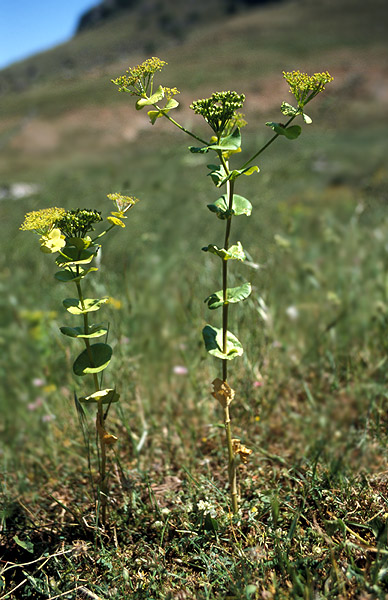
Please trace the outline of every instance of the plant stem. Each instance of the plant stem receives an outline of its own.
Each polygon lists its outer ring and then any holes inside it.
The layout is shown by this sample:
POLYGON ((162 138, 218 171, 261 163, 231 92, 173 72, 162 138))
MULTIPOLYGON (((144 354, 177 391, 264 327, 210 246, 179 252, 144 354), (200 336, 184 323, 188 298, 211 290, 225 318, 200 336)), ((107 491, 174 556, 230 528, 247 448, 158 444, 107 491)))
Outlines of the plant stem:
POLYGON ((194 138, 198 141, 207 146, 208 144, 209 143, 198 136, 181 125, 160 108, 156 105, 153 106, 158 110, 174 125, 180 129, 180 130, 194 138))
MULTIPOLYGON (((228 454, 228 476, 232 506, 233 513, 236 514, 238 511, 238 500, 236 470, 236 458, 233 449, 229 405, 224 406, 224 422, 228 454)), ((223 259, 222 269, 223 289, 222 321, 223 345, 223 354, 227 353, 228 310, 229 306, 227 296, 228 261, 223 259)), ((232 211, 234 188, 234 181, 227 181, 227 198, 229 211, 232 211)), ((224 245, 225 250, 228 250, 230 236, 232 217, 231 213, 226 222, 225 238, 224 245)), ((222 359, 222 378, 225 383, 227 379, 227 367, 228 363, 227 359, 222 359)), ((229 171, 227 162, 223 160, 224 167, 227 173, 229 171)))
POLYGON ((233 449, 230 417, 229 406, 224 407, 224 422, 228 452, 228 477, 230 489, 231 500, 233 513, 237 514, 239 509, 238 504, 237 482, 236 471, 236 458, 233 449))
MULTIPOLYGON (((275 134, 272 138, 261 147, 253 156, 242 165, 241 169, 245 168, 256 158, 263 152, 278 138, 280 134, 275 134)), ((295 119, 296 115, 293 115, 287 122, 284 126, 285 129, 294 119, 295 119)))
MULTIPOLYGON (((107 494, 106 471, 106 446, 104 436, 105 434, 103 408, 102 401, 98 401, 98 406, 96 420, 96 434, 99 441, 100 456, 99 461, 99 471, 100 485, 99 498, 101 502, 101 519, 104 526, 106 522, 106 508, 107 494)), ((90 343, 88 338, 83 338, 88 355, 89 361, 91 366, 94 367, 94 361, 90 343)), ((77 281, 76 284, 78 295, 82 310, 85 310, 85 304, 80 281, 77 281)), ((83 315, 84 329, 84 333, 89 333, 88 313, 84 311, 83 315)), ((93 376, 95 391, 100 391, 100 387, 98 379, 97 373, 93 373, 93 376)), ((77 266, 77 272, 79 275, 79 269, 77 266)))

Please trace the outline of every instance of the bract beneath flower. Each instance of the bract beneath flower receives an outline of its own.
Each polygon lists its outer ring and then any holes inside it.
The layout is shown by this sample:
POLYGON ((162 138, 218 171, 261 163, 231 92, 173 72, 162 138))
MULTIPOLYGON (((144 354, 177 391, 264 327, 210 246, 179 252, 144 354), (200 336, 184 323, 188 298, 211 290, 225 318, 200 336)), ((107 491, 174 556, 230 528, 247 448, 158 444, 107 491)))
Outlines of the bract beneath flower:
POLYGON ((66 244, 64 235, 62 235, 60 229, 55 228, 51 232, 46 235, 43 235, 40 239, 40 248, 42 252, 47 253, 53 253, 57 252, 65 246, 66 244))

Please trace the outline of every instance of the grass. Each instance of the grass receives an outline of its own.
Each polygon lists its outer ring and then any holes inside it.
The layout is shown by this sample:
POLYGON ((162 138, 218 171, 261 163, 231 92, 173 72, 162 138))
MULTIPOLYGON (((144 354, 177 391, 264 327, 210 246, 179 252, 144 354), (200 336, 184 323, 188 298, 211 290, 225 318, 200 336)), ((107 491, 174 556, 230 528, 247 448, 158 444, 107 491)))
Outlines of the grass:
MULTIPOLYGON (((386 109, 368 83, 355 87, 343 74, 344 46, 337 52, 317 46, 305 60, 321 55, 322 68, 332 70, 324 55, 338 59, 338 75, 325 101, 314 106, 313 123, 296 142, 281 141, 260 160, 261 174, 245 179, 242 191, 255 205, 250 222, 242 223, 244 246, 253 260, 230 273, 238 286, 240 273, 252 281, 254 291, 241 310, 233 311, 231 329, 244 341, 245 353, 236 365, 233 430, 253 452, 249 464, 238 467, 243 509, 236 519, 227 513, 228 491, 225 487, 221 416, 208 384, 217 374, 217 361, 206 357, 200 333, 208 313, 203 300, 217 287, 218 266, 199 251, 206 243, 223 241, 212 234, 206 204, 216 199, 214 188, 199 174, 207 160, 188 154, 179 160, 183 136, 163 130, 142 129, 132 145, 118 136, 115 144, 95 143, 102 134, 84 127, 52 152, 29 154, 9 143, 1 153, 0 170, 3 182, 30 181, 40 184, 40 195, 17 200, 1 200, 0 308, 0 375, 1 395, 0 598, 29 599, 77 598, 192 599, 385 599, 388 593, 387 556, 387 346, 388 302, 386 125, 386 109), (33 236, 17 230, 26 212, 52 205, 94 207, 106 213, 106 193, 120 190, 142 198, 127 220, 127 229, 107 240, 100 271, 92 281, 93 292, 117 299, 106 310, 122 409, 112 410, 112 431, 120 438, 111 465, 112 494, 107 529, 96 528, 96 509, 89 494, 88 457, 73 401, 74 379, 69 375, 74 349, 57 330, 66 317, 61 307, 63 288, 51 285, 55 267, 37 251, 33 236), (205 515, 202 502, 210 502, 210 516, 205 515)), ((220 30, 218 48, 225 58, 219 60, 193 37, 180 49, 181 62, 168 55, 172 84, 192 86, 193 94, 183 104, 210 91, 210 75, 205 68, 187 69, 186 55, 218 68, 219 85, 230 86, 227 53, 220 30)), ((381 41, 359 37, 360 23, 346 34, 353 66, 362 54, 370 58, 370 72, 382 68, 381 41)), ((18 124, 33 92, 42 103, 42 119, 57 128, 63 113, 52 111, 43 86, 20 97, 18 112, 10 110, 8 126, 18 124)), ((235 89, 244 93, 258 62, 257 46, 247 56, 235 89)), ((262 19, 272 19, 274 42, 287 25, 275 19, 278 10, 292 24, 295 14, 280 6, 265 9, 262 19)), ((280 49, 267 47, 260 59, 269 76, 283 68, 280 49)), ((278 110, 250 103, 249 125, 277 118, 278 110)), ((263 125, 244 142, 247 156, 270 135, 263 125)), ((77 96, 75 83, 63 88, 64 95, 74 94, 70 108, 87 106, 87 84, 77 96)), ((288 60, 304 66, 304 56, 297 55, 291 33, 288 60)), ((103 102, 110 97, 114 111, 121 111, 115 91, 107 86, 103 102)), ((235 31, 243 31, 248 18, 240 14, 234 21, 235 31)), ((241 48, 250 44, 249 37, 239 33, 241 48)), ((257 85, 266 86, 267 78, 257 78, 257 85)), ((234 239, 241 236, 237 219, 234 239)), ((93 416, 87 422, 93 432, 93 416)))
MULTIPOLYGON (((122 302, 110 308, 110 342, 115 348, 114 366, 123 396, 122 411, 113 414, 113 430, 120 440, 111 468, 113 488, 108 530, 96 530, 92 499, 87 494, 87 456, 71 397, 75 382, 66 374, 73 350, 57 333, 62 289, 52 292, 52 269, 31 249, 32 239, 19 232, 15 249, 14 232, 25 211, 50 202, 55 190, 58 205, 69 203, 70 193, 90 204, 107 187, 111 175, 90 164, 86 175, 54 173, 39 199, 16 202, 5 231, 2 276, 3 325, 1 370, 5 405, 3 425, 1 534, 4 549, 3 593, 16 598, 88 597, 117 598, 358 598, 363 593, 381 599, 387 594, 386 557, 386 393, 385 356, 387 259, 384 241, 388 227, 384 212, 385 177, 372 155, 361 184, 347 159, 355 140, 339 146, 344 160, 333 175, 311 173, 311 158, 302 144, 295 145, 292 166, 280 156, 262 168, 264 184, 249 227, 244 228, 245 246, 260 269, 247 267, 255 290, 232 326, 245 341, 246 353, 238 364, 233 421, 236 434, 255 451, 249 465, 240 467, 242 510, 238 519, 227 515, 228 495, 224 486, 220 415, 206 383, 216 374, 216 362, 206 358, 199 335, 207 312, 198 297, 206 297, 219 275, 209 260, 198 264, 198 251, 207 239, 205 205, 210 191, 196 177, 191 198, 174 195, 182 176, 153 161, 151 152, 139 152, 131 183, 136 190, 137 174, 147 163, 151 173, 141 201, 131 213, 126 232, 110 240, 102 268, 105 277, 95 276, 96 293, 110 295, 122 302), (207 517, 197 508, 201 500, 210 503, 215 516, 207 517), (187 367, 187 375, 174 374, 176 365, 187 367), (34 387, 34 377, 44 378, 44 387, 34 387), (129 232, 127 251, 123 252, 123 237, 129 232), (301 179, 290 176, 297 164, 301 179)), ((332 158, 332 137, 328 135, 319 151, 332 158)), ((198 167, 182 165, 183 173, 196 172, 198 167)), ((278 146, 286 158, 289 145, 278 146)))

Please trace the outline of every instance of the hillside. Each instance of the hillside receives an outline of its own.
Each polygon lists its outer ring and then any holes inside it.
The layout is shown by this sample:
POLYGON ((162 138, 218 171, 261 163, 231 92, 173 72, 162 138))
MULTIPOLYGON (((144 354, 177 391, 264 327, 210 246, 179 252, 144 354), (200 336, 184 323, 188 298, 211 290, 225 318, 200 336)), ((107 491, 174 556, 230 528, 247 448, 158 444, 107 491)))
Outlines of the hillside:
POLYGON ((257 5, 274 4, 283 0, 197 0, 193 2, 170 0, 106 0, 94 6, 80 18, 76 34, 70 41, 46 52, 40 53, 0 71, 0 94, 25 91, 31 86, 58 76, 65 80, 89 70, 106 65, 134 53, 155 54, 161 49, 183 45, 191 31, 197 31, 213 21, 208 15, 216 15, 217 25, 221 25, 233 15, 248 12, 257 5))
POLYGON ((252 7, 260 6, 277 0, 218 0, 212 3, 202 0, 181 3, 161 2, 157 0, 149 0, 140 2, 139 0, 104 0, 87 10, 80 18, 77 29, 77 33, 96 27, 117 16, 122 16, 126 13, 135 19, 138 13, 150 17, 157 22, 161 31, 165 31, 174 36, 180 37, 183 31, 200 25, 208 19, 209 12, 213 12, 219 16, 223 14, 234 14, 252 7))
MULTIPOLYGON (((367 5, 360 0, 324 1, 318 4, 303 0, 294 0, 250 10, 234 16, 223 16, 184 35, 184 39, 174 42, 153 30, 156 25, 153 20, 147 32, 142 31, 143 41, 157 39, 161 57, 169 62, 165 82, 183 89, 180 100, 183 111, 195 96, 207 94, 215 88, 232 87, 242 89, 247 95, 246 111, 248 115, 267 113, 283 99, 286 91, 281 75, 282 69, 330 70, 335 77, 330 96, 330 122, 343 124, 361 120, 380 125, 387 113, 387 78, 388 62, 386 48, 385 25, 388 8, 384 0, 374 0, 367 5)), ((32 169, 38 179, 42 169, 72 155, 80 155, 83 161, 134 139, 138 132, 150 129, 143 114, 131 115, 131 123, 123 127, 129 99, 113 88, 110 79, 153 53, 154 49, 136 51, 137 44, 131 41, 141 25, 121 16, 95 28, 77 35, 68 43, 19 63, 0 73, 1 100, 0 131, 0 174, 2 178, 11 178, 18 172, 32 169), (33 84, 27 86, 28 73, 34 71, 33 84)))

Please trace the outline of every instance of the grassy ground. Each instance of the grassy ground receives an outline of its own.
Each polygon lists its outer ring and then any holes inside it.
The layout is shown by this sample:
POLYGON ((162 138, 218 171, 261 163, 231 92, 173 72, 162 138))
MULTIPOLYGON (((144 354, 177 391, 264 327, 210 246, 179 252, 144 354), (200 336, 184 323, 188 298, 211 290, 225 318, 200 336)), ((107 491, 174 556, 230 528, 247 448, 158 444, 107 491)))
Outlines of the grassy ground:
MULTIPOLYGON (((113 88, 110 111, 118 116, 111 126, 136 118, 132 145, 116 132, 115 143, 97 143, 102 130, 92 132, 93 118, 50 151, 32 152, 11 129, 21 124, 9 108, 8 141, 0 158, 0 171, 4 182, 30 181, 40 185, 40 195, 17 200, 0 200, 1 236, 0 273, 1 473, 0 520, 0 598, 27 599, 82 598, 187 599, 384 599, 388 596, 387 546, 387 398, 386 375, 388 304, 386 113, 381 76, 386 64, 380 40, 357 49, 360 38, 347 32, 343 48, 336 55, 337 80, 311 112, 314 122, 297 141, 280 140, 260 160, 261 174, 239 179, 239 192, 253 201, 253 217, 236 219, 232 238, 242 241, 252 260, 231 269, 231 286, 250 279, 254 293, 232 309, 230 327, 244 344, 245 354, 230 365, 230 382, 237 394, 231 408, 234 435, 253 451, 248 464, 239 466, 241 514, 230 515, 221 414, 211 394, 211 382, 219 373, 219 363, 204 353, 200 331, 207 320, 215 323, 218 315, 211 315, 202 300, 221 285, 217 261, 199 250, 209 243, 222 244, 223 226, 205 207, 219 195, 205 175, 207 159, 187 153, 188 141, 178 132, 138 125, 145 115, 121 106, 113 88), (61 302, 68 291, 53 281, 54 261, 40 253, 33 235, 17 231, 25 212, 50 205, 95 207, 107 215, 106 193, 121 190, 142 198, 130 214, 126 229, 115 232, 105 242, 101 269, 88 284, 90 296, 108 295, 117 300, 103 309, 115 355, 107 374, 107 384, 116 382, 122 397, 109 416, 110 429, 119 439, 109 458, 111 490, 107 528, 96 527, 96 505, 91 489, 87 452, 74 405, 73 390, 81 391, 69 370, 78 350, 57 330, 67 319, 61 302)), ((247 91, 249 124, 244 139, 246 157, 269 137, 263 121, 278 118, 278 100, 288 99, 278 73, 283 48, 271 50, 273 72, 265 59, 267 74, 251 86, 254 54, 242 65, 238 91, 247 91), (272 90, 267 106, 263 103, 268 89, 272 90)), ((184 69, 185 45, 177 67, 169 56, 171 83, 200 92, 181 96, 184 106, 210 88, 211 75, 203 68, 184 69)), ((92 412, 87 414, 93 478, 96 464, 92 412)), ((299 58, 293 33, 286 68, 299 58)), ((42 110, 43 122, 57 124, 65 117, 42 110)), ((203 66, 204 45, 197 44, 196 61, 203 66)), ((318 45, 306 61, 313 66, 322 46, 318 45)), ((234 31, 243 31, 244 16, 237 17, 234 31)), ((228 87, 228 73, 215 75, 228 87)), ((36 98, 44 99, 43 88, 35 89, 36 98)), ((180 114, 188 123, 189 112, 183 108, 180 114)), ((28 100, 22 97, 20 117, 28 100)), ((242 45, 250 39, 239 33, 242 45)))

